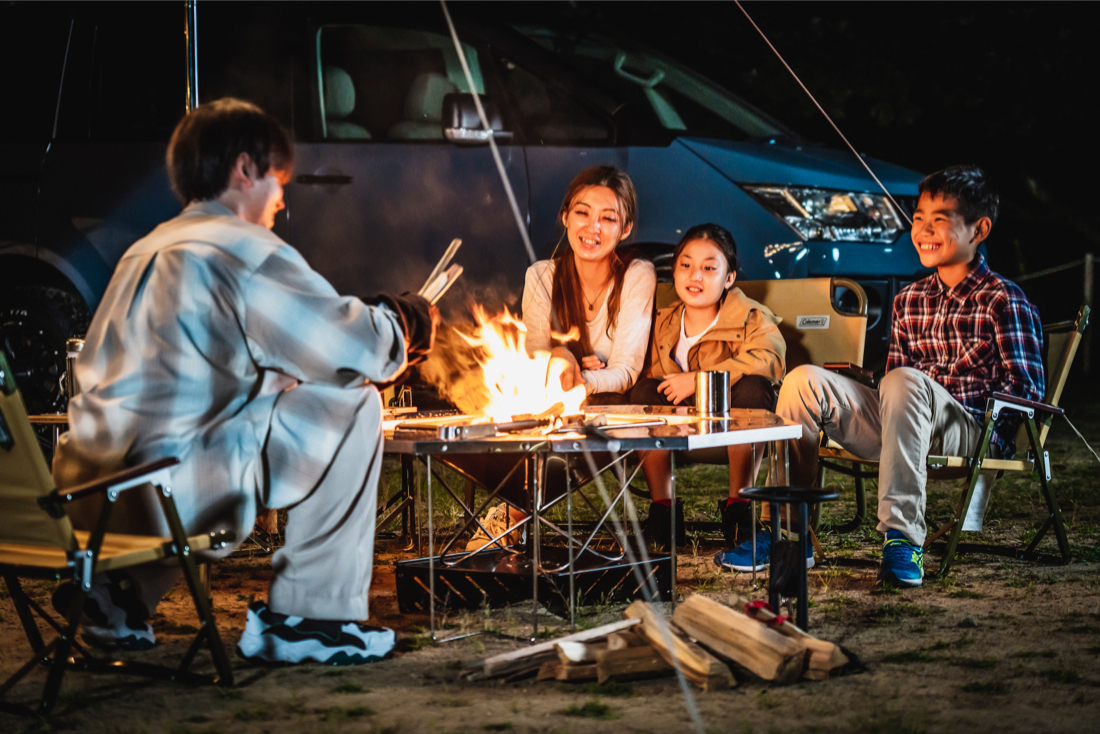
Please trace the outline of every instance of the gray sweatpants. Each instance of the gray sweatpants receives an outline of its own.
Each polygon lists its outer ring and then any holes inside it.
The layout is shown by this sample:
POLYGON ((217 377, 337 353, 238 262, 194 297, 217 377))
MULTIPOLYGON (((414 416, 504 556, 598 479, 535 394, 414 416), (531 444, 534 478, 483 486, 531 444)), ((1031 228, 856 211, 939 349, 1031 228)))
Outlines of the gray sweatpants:
MULTIPOLYGON (((879 463, 878 530, 899 529, 912 543, 923 544, 927 534, 925 519, 927 474, 926 459, 927 455, 955 455, 971 453, 981 438, 981 426, 944 388, 919 370, 904 367, 889 371, 876 391, 848 378, 813 366, 801 366, 790 372, 783 382, 775 413, 786 419, 803 425, 802 437, 790 447, 790 477, 792 486, 809 486, 817 479, 819 431, 854 454, 879 463)), ((986 495, 982 486, 978 493, 986 495)))
MULTIPOLYGON (((268 596, 268 606, 274 611, 292 616, 329 620, 364 620, 368 618, 368 595, 372 574, 378 485, 382 462, 381 399, 372 391, 363 402, 327 470, 318 484, 288 505, 285 545, 272 558, 273 574, 268 596)), ((147 608, 152 612, 164 595, 179 579, 180 569, 167 567, 143 567, 129 571, 147 608)), ((180 517, 186 528, 194 518, 180 517)))

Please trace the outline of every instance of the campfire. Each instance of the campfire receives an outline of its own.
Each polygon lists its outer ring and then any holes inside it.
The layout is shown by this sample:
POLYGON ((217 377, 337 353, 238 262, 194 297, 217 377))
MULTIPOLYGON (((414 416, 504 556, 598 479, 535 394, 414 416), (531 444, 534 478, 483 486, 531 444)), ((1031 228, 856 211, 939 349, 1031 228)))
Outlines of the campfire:
POLYGON ((559 369, 551 375, 551 356, 549 352, 537 351, 529 356, 525 343, 527 330, 522 321, 514 316, 506 309, 499 315, 491 317, 480 307, 474 307, 474 316, 478 326, 472 336, 462 336, 467 343, 478 350, 484 388, 488 394, 488 403, 481 411, 491 420, 497 422, 516 420, 539 415, 572 415, 580 413, 586 394, 583 384, 566 391, 560 387, 559 369))

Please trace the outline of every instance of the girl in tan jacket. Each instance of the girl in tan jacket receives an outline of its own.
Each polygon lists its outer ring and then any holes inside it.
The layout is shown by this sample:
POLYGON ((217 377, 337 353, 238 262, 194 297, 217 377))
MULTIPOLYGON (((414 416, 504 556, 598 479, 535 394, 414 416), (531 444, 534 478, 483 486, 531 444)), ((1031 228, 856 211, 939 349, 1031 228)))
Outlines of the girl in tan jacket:
MULTIPOLYGON (((726 228, 713 224, 703 224, 686 231, 673 255, 673 274, 678 300, 657 313, 653 331, 648 371, 631 392, 631 403, 647 405, 679 405, 693 402, 696 371, 721 371, 730 372, 730 408, 774 410, 776 397, 774 388, 784 377, 785 344, 778 328, 779 319, 766 306, 745 296, 734 284, 737 272, 736 244, 726 228)), ((729 447, 729 497, 719 503, 728 547, 734 547, 739 530, 747 532, 753 521, 750 502, 739 497, 741 488, 752 486, 762 455, 750 445, 729 447)), ((671 500, 671 460, 667 451, 649 451, 641 459, 653 502, 646 523, 646 536, 667 548, 670 524, 671 500)), ((682 504, 676 503, 677 538, 684 538, 682 504)))

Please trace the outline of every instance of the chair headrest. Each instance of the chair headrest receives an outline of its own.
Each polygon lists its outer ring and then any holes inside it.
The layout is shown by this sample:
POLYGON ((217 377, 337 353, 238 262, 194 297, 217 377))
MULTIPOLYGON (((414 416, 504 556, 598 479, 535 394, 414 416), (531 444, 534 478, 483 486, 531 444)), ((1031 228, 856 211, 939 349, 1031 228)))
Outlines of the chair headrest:
POLYGON ((438 123, 442 122, 442 111, 444 95, 458 91, 457 87, 441 74, 433 72, 427 72, 419 75, 413 80, 406 99, 405 112, 406 121, 438 123))
POLYGON ((354 83, 348 72, 339 67, 331 66, 324 66, 323 73, 325 116, 327 120, 339 120, 348 117, 354 110, 356 101, 354 83))

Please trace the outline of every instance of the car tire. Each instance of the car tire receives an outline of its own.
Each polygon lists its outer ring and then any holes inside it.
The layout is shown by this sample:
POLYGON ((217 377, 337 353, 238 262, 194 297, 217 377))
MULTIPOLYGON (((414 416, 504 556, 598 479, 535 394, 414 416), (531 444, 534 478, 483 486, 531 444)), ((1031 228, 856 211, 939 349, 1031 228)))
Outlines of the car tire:
POLYGON ((60 383, 65 370, 66 340, 71 337, 85 335, 90 319, 90 312, 82 299, 71 291, 50 287, 33 286, 10 289, 0 297, 0 346, 6 353, 28 413, 32 415, 66 412, 67 400, 60 383))

